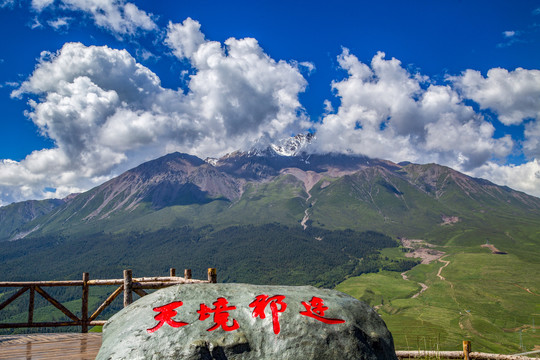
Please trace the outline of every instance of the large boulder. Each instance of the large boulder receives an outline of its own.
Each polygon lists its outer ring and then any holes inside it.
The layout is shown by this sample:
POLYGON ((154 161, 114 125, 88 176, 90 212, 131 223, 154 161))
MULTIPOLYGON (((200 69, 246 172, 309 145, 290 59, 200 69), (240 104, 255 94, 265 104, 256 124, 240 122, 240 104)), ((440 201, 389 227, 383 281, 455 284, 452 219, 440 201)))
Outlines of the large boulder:
POLYGON ((141 298, 112 317, 104 327, 102 346, 96 360, 113 359, 187 359, 191 360, 214 359, 270 360, 283 359, 315 360, 378 359, 396 359, 392 336, 379 316, 371 307, 356 299, 340 292, 312 287, 266 286, 239 284, 187 284, 170 287, 141 298))

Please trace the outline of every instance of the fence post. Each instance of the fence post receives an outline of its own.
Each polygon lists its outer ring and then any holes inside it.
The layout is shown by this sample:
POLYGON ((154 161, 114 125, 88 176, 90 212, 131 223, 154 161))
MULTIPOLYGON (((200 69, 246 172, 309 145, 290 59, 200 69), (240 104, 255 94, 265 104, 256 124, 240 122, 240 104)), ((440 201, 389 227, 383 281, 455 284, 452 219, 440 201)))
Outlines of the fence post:
POLYGON ((470 360, 471 344, 471 342, 469 341, 463 341, 463 346, 464 360, 470 360))
POLYGON ((35 286, 31 285, 30 287, 29 302, 28 320, 28 324, 32 324, 33 322, 34 305, 35 291, 35 286))
POLYGON ((124 307, 126 307, 132 303, 133 302, 132 287, 132 271, 133 270, 129 269, 128 270, 124 270, 123 274, 124 276, 124 307))
POLYGON ((83 280, 82 291, 82 301, 81 316, 81 320, 82 324, 81 333, 87 333, 88 331, 88 306, 89 288, 88 283, 89 277, 89 273, 85 272, 84 271, 82 279, 83 280))
POLYGON ((211 283, 217 283, 217 272, 216 268, 208 268, 208 281, 211 283))
POLYGON ((184 278, 187 279, 192 279, 192 273, 191 269, 185 269, 184 272, 184 278))
POLYGON ((174 268, 170 268, 170 272, 169 276, 171 277, 175 277, 176 275, 176 269, 174 268))

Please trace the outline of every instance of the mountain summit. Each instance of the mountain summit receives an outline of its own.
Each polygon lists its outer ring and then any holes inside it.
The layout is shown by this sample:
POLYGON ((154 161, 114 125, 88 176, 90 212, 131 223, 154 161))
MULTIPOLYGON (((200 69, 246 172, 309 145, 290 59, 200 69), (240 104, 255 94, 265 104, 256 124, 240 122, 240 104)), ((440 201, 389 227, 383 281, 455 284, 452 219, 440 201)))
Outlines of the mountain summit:
POLYGON ((480 224, 485 217, 508 216, 537 216, 540 212, 540 199, 492 183, 486 180, 473 178, 446 167, 434 164, 421 165, 408 163, 396 164, 389 161, 342 154, 308 154, 303 151, 312 139, 312 135, 300 135, 278 145, 273 145, 263 150, 231 153, 219 159, 205 160, 187 154, 173 153, 140 165, 89 191, 73 196, 67 201, 45 202, 33 216, 24 216, 13 210, 17 205, 0 209, 0 218, 5 225, 1 234, 3 241, 53 233, 75 234, 80 231, 118 231, 130 229, 144 230, 186 225, 190 226, 279 223, 293 226, 376 230, 395 236, 411 236, 436 230, 449 218, 472 224, 480 224))

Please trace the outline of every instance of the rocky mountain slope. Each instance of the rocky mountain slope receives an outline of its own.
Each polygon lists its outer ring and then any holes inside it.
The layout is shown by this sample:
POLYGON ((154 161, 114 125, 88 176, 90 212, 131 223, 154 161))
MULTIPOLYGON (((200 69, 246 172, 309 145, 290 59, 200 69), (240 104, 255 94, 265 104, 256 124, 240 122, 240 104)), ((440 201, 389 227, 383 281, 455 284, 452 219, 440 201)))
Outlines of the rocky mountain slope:
POLYGON ((474 223, 484 222, 486 217, 506 216, 537 217, 540 213, 540 199, 505 187, 498 186, 486 180, 473 178, 446 167, 434 164, 420 165, 408 163, 399 164, 360 156, 308 154, 301 152, 306 138, 294 139, 293 143, 249 152, 236 152, 218 159, 203 160, 188 154, 173 153, 143 164, 89 191, 72 197, 70 201, 52 200, 14 204, 0 209, 0 219, 3 225, 0 237, 3 241, 56 232, 69 233, 131 229, 144 230, 183 225, 203 226, 209 224, 223 226, 238 224, 260 224, 276 222, 306 227, 311 226, 335 229, 377 230, 395 236, 409 236, 429 232, 442 224, 462 221, 474 223))
MULTIPOLYGON (((203 160, 191 155, 174 153, 140 165, 89 191, 61 200, 28 201, 0 208, 0 272, 5 280, 80 279, 81 272, 90 272, 93 278, 117 277, 127 267, 142 275, 166 274, 169 267, 190 268, 203 275, 208 267, 218 267, 219 282, 313 285, 331 288, 346 279, 354 284, 347 291, 377 307, 401 348, 417 345, 410 340, 421 339, 450 350, 464 338, 472 338, 479 348, 498 352, 517 353, 516 340, 523 336, 523 343, 537 345, 537 338, 530 330, 531 314, 538 313, 540 199, 436 164, 395 163, 360 156, 309 154, 305 152, 310 137, 298 136, 287 142, 246 152, 236 152, 218 159, 203 160), (428 265, 410 257, 422 251, 437 255, 428 265), (414 244, 423 244, 421 248, 410 247, 414 244), (500 250, 495 253, 485 245, 500 250)), ((18 323, 29 305, 21 303, 3 318, 18 323)), ((43 308, 43 314, 49 314, 51 309, 43 308)))

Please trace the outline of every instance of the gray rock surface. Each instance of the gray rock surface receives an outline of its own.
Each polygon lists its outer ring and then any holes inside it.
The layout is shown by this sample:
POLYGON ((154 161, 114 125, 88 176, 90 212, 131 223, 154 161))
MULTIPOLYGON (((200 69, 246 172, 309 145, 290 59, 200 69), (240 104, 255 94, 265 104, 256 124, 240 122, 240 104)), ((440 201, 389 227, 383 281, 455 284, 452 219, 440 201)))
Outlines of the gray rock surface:
POLYGON ((189 360, 216 359, 273 359, 325 360, 370 359, 396 359, 392 337, 379 315, 368 305, 348 295, 335 291, 311 287, 269 286, 238 284, 186 284, 163 289, 138 300, 112 317, 104 327, 103 342, 96 360, 115 359, 184 359, 189 360))

